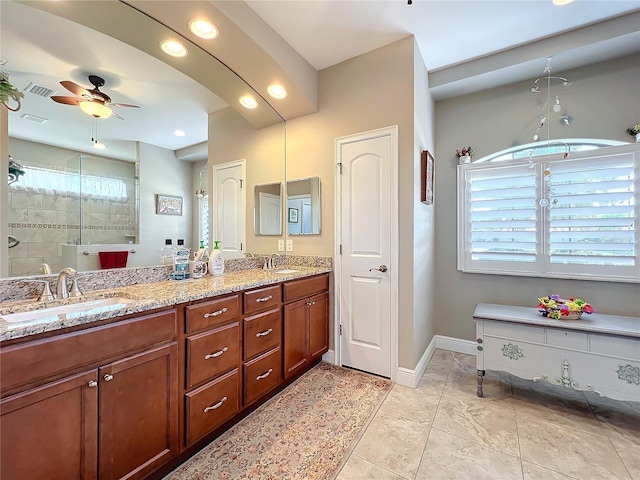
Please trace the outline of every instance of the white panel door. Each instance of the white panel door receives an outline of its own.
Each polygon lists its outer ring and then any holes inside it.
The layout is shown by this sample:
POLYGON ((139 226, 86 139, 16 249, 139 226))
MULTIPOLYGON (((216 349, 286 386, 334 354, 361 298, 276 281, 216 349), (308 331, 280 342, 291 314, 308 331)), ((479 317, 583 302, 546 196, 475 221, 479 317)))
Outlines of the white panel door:
POLYGON ((260 234, 265 235, 282 235, 282 209, 281 198, 279 195, 275 195, 264 192, 259 192, 260 212, 260 234))
POLYGON ((341 364, 387 377, 391 377, 391 269, 398 267, 391 264, 392 209, 391 192, 391 182, 392 140, 390 134, 352 142, 342 143, 339 148, 339 161, 342 165, 341 186, 341 237, 340 310, 342 330, 341 343, 341 364))
POLYGON ((214 215, 213 222, 215 226, 214 237, 211 242, 210 249, 213 248, 213 240, 219 240, 224 259, 243 257, 243 249, 245 242, 245 223, 246 213, 244 191, 244 160, 214 166, 214 194, 215 203, 213 209, 214 215))

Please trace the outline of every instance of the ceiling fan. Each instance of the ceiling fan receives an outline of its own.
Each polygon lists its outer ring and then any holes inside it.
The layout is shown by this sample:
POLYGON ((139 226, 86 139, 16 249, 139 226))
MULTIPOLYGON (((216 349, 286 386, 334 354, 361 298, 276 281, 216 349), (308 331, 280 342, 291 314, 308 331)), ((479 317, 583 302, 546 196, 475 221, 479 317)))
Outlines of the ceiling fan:
POLYGON ((71 81, 64 80, 59 83, 68 90, 78 96, 52 96, 51 99, 55 102, 68 105, 79 106, 84 112, 97 118, 107 118, 112 115, 120 119, 125 119, 109 107, 124 107, 141 108, 137 105, 118 103, 111 103, 111 98, 98 89, 106 84, 104 79, 95 75, 89 75, 88 79, 95 88, 88 90, 71 81))

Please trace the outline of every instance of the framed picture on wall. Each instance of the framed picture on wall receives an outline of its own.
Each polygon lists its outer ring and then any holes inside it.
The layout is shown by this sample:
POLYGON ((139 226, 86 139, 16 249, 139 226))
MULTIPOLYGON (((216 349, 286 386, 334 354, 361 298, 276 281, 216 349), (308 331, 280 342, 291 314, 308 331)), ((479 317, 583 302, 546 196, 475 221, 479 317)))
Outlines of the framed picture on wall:
POLYGON ((426 150, 422 152, 421 159, 421 202, 428 204, 433 204, 434 196, 434 185, 435 163, 434 157, 426 150))
POLYGON ((160 194, 156 194, 156 213, 159 215, 172 215, 181 216, 183 207, 183 198, 179 196, 175 196, 160 194))
POLYGON ((291 223, 298 223, 298 214, 299 212, 297 208, 288 208, 288 222, 291 223))

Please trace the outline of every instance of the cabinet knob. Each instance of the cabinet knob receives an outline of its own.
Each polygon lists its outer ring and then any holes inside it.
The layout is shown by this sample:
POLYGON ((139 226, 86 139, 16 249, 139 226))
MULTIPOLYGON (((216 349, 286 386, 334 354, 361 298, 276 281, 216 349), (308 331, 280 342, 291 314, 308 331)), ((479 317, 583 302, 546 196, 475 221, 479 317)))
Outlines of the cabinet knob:
POLYGON ((228 351, 228 347, 224 347, 223 349, 218 351, 214 353, 205 355, 204 359, 207 360, 211 358, 215 358, 218 357, 227 351, 228 351))
POLYGON ((98 383, 97 381, 93 380, 88 382, 88 387, 93 388, 97 387, 98 383))
POLYGON ((256 380, 260 380, 266 378, 272 373, 273 369, 269 369, 268 371, 261 375, 258 375, 256 378, 256 380))
POLYGON ((215 404, 211 406, 209 406, 204 409, 204 413, 206 413, 211 410, 214 410, 218 408, 223 405, 223 403, 228 399, 225 395, 220 401, 215 404))
POLYGON ((273 330, 274 329, 270 328, 267 330, 262 332, 256 333, 255 337, 260 337, 265 336, 271 333, 273 330))
POLYGON ((113 375, 109 374, 105 374, 103 378, 105 382, 111 381, 114 377, 113 375))
POLYGON ((227 308, 225 307, 220 310, 213 312, 204 314, 203 316, 204 318, 208 318, 212 316, 218 316, 222 314, 227 312, 227 308))

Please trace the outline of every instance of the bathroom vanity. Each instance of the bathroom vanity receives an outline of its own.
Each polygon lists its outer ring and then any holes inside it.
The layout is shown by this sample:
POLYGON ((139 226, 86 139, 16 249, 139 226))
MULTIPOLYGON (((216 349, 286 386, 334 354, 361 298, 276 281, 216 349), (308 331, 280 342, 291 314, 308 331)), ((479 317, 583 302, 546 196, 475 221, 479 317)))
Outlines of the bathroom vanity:
POLYGON ((640 318, 599 314, 585 315, 579 320, 557 320, 542 316, 536 308, 486 304, 478 304, 474 312, 477 332, 477 350, 478 396, 483 397, 482 381, 486 369, 508 372, 519 377, 581 391, 591 391, 619 400, 640 401, 640 318))
POLYGON ((50 324, 56 320, 39 320, 40 325, 9 324, 0 319, 0 442, 0 477, 4 480, 38 478, 74 478, 91 479, 144 478, 192 454, 320 360, 328 348, 329 268, 299 268, 285 275, 255 270, 228 273, 223 277, 178 282, 170 281, 118 288, 113 293, 133 300, 122 309, 93 315, 58 318, 65 326, 50 324))

